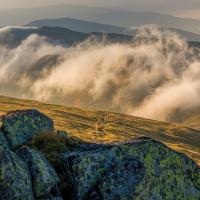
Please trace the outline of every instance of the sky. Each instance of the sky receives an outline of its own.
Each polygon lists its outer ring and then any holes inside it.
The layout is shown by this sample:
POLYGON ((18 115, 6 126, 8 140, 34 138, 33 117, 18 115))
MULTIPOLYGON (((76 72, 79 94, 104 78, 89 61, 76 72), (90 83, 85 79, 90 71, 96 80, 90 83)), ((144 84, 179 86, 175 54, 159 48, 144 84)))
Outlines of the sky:
POLYGON ((75 4, 89 6, 94 6, 111 8, 115 8, 124 10, 135 11, 149 11, 153 12, 166 13, 181 17, 200 19, 200 0, 72 0, 37 0, 0 0, 1 9, 9 8, 22 7, 43 6, 47 5, 64 3, 69 4, 75 4))

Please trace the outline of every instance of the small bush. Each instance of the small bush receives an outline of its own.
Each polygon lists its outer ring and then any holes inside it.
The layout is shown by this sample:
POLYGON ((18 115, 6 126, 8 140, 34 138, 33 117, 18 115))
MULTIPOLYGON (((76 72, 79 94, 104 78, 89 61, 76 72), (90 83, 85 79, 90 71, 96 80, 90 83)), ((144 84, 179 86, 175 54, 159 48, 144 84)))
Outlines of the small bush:
POLYGON ((66 136, 61 136, 56 132, 43 132, 41 133, 40 133, 31 140, 27 145, 33 148, 35 148, 42 152, 49 161, 51 164, 55 164, 55 158, 57 161, 57 158, 58 154, 73 150, 77 149, 79 144, 82 142, 78 139, 74 137, 71 137, 66 134, 66 136))
POLYGON ((36 148, 43 152, 48 153, 54 152, 55 153, 61 153, 75 149, 76 149, 81 142, 79 139, 71 136, 65 135, 60 136, 57 132, 42 132, 33 138, 28 144, 28 145, 36 148))
POLYGON ((74 150, 77 150, 79 145, 82 141, 77 138, 73 137, 62 131, 57 131, 59 132, 44 132, 40 133, 31 140, 27 145, 38 150, 43 153, 46 158, 56 171, 60 178, 60 181, 59 188, 63 197, 70 194, 72 193, 72 189, 67 180, 66 181, 65 167, 59 157, 59 154, 74 150))

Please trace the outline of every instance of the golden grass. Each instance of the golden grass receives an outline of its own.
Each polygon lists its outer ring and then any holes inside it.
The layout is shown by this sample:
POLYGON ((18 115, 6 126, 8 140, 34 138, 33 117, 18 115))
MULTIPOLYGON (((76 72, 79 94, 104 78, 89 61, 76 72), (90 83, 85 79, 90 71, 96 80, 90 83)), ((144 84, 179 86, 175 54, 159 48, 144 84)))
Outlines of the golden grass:
POLYGON ((81 140, 98 143, 105 143, 126 142, 142 136, 146 136, 154 138, 164 143, 170 147, 180 152, 184 153, 200 164, 200 131, 182 125, 156 121, 142 118, 115 113, 99 111, 100 112, 92 111, 88 111, 76 108, 70 108, 58 105, 45 104, 40 102, 33 101, 27 100, 23 100, 5 97, 0 97, 0 114, 4 114, 8 112, 13 110, 26 109, 37 109, 47 115, 54 120, 55 126, 56 129, 63 130, 69 133, 73 136, 80 138, 81 140))

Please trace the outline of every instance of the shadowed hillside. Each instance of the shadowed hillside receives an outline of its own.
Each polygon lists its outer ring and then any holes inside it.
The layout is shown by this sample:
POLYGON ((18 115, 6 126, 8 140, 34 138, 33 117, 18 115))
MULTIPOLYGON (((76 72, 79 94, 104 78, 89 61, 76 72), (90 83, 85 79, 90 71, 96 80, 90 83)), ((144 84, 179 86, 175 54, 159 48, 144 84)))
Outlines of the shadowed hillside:
POLYGON ((31 27, 42 27, 46 26, 51 27, 61 27, 76 31, 86 33, 97 32, 112 33, 116 33, 121 34, 125 33, 125 28, 104 24, 93 22, 70 18, 60 18, 58 19, 44 19, 33 21, 27 24, 26 26, 31 27))
MULTIPOLYGON (((88 21, 78 20, 80 19, 64 18, 61 18, 57 19, 44 19, 33 21, 27 24, 26 26, 29 27, 56 27, 60 27, 64 28, 83 33, 101 32, 106 33, 112 33, 129 35, 135 35, 137 31, 133 29, 123 27, 115 26, 104 24, 88 21)), ((190 31, 185 31, 180 29, 174 28, 170 28, 170 26, 166 28, 170 30, 173 32, 175 32, 180 35, 188 41, 191 41, 200 42, 200 35, 196 33, 194 33, 190 31)), ((164 28, 160 28, 164 30, 166 29, 164 28)))
POLYGON ((94 142, 99 143, 105 143, 126 142, 142 136, 146 136, 151 137, 163 142, 172 148, 178 151, 185 153, 199 164, 200 164, 200 154, 199 150, 200 146, 199 142, 200 140, 200 132, 194 129, 186 127, 181 125, 155 121, 131 116, 108 112, 98 111, 86 111, 81 109, 75 108, 71 108, 55 105, 46 104, 34 101, 26 100, 21 100, 12 98, 4 97, 0 97, 0 114, 4 114, 12 110, 33 108, 37 109, 52 118, 54 122, 57 129, 66 131, 73 135, 78 137, 86 141, 94 142))
POLYGON ((23 40, 27 39, 30 36, 36 34, 40 36, 43 36, 48 38, 48 40, 55 44, 61 44, 69 46, 76 44, 85 40, 90 37, 94 36, 100 40, 102 40, 106 35, 106 37, 109 41, 116 42, 122 42, 129 41, 133 38, 129 35, 126 35, 114 33, 110 33, 106 34, 102 32, 85 33, 81 32, 73 31, 65 28, 57 27, 51 27, 45 26, 37 28, 33 27, 8 27, 0 28, 0 45, 11 47, 16 47, 21 44, 23 40))

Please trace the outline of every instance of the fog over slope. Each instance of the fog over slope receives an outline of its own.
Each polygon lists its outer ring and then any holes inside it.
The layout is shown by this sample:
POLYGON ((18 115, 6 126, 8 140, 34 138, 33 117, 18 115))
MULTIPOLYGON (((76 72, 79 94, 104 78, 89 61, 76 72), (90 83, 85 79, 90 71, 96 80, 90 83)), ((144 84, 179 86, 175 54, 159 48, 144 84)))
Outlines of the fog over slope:
MULTIPOLYGON (((138 32, 137 36, 129 43, 125 43, 110 42, 105 39, 101 41, 92 38, 68 48, 60 45, 50 43, 47 38, 34 34, 25 39, 19 46, 12 48, 1 44, 0 51, 0 93, 6 95, 27 98, 80 107, 111 110, 159 120, 168 120, 177 113, 183 112, 200 106, 200 53, 198 49, 189 48, 187 43, 176 34, 169 31, 161 31, 156 27, 142 27, 138 32)), ((0 37, 5 32, 5 28, 0 30, 0 37)))

